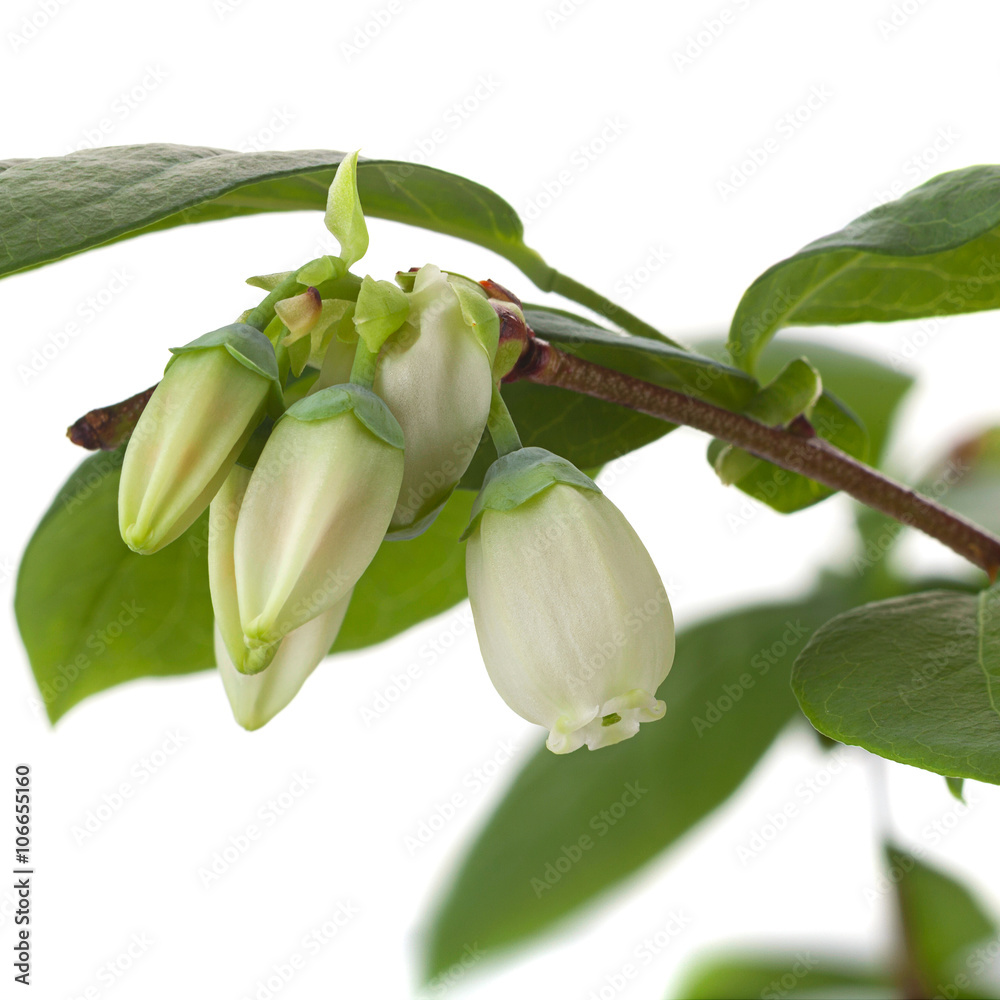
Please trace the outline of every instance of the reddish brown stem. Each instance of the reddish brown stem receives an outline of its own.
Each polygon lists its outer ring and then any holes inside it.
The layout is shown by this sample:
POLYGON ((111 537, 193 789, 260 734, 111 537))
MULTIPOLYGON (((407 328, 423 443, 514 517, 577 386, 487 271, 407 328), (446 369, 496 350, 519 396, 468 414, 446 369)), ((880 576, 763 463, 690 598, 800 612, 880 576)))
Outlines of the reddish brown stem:
POLYGON ((784 468, 801 474, 832 489, 846 493, 866 505, 933 537, 984 571, 994 581, 1000 568, 1000 538, 850 456, 830 443, 794 424, 788 428, 772 427, 690 396, 647 382, 566 353, 533 336, 507 381, 521 379, 561 388, 611 402, 660 419, 697 428, 784 468))

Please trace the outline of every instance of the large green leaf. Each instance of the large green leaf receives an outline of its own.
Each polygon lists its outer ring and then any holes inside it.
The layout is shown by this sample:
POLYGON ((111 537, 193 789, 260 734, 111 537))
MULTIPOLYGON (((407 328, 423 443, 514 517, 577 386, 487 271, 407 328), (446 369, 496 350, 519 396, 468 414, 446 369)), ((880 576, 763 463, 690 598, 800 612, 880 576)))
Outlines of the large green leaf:
POLYGON ((923 985, 927 995, 957 997, 991 996, 996 994, 976 991, 982 973, 990 969, 996 957, 997 922, 965 886, 944 872, 928 864, 895 845, 886 844, 887 881, 894 886, 903 930, 906 958, 912 976, 923 985))
POLYGON ((753 954, 720 956, 701 961, 685 978, 676 993, 679 1000, 792 1000, 811 997, 837 997, 843 1000, 890 1000, 898 996, 892 979, 885 971, 849 962, 838 956, 818 954, 808 947, 796 953, 759 955, 753 954))
MULTIPOLYGON (((686 352, 647 338, 622 336, 608 331, 586 319, 563 311, 539 306, 526 306, 523 314, 536 335, 570 353, 648 381, 739 411, 756 392, 757 382, 739 370, 701 354, 686 352)), ((652 441, 674 429, 674 425, 615 404, 558 388, 519 381, 503 386, 503 394, 525 446, 543 447, 563 456, 581 468, 596 468, 652 441)), ((485 438, 462 482, 465 488, 478 488, 487 469, 497 455, 490 441, 485 438)))
POLYGON ((676 841, 727 798, 737 788, 795 712, 787 681, 791 658, 819 623, 850 604, 850 586, 832 579, 815 595, 802 601, 744 609, 698 625, 679 634, 675 664, 659 693, 668 706, 665 719, 645 726, 635 738, 599 751, 557 756, 542 748, 525 766, 467 854, 431 924, 426 945, 428 976, 433 976, 460 960, 464 946, 474 941, 490 953, 538 933, 615 884, 676 841))
MULTIPOLYGON (((117 498, 122 449, 88 457, 64 486, 34 533, 20 565, 15 602, 16 619, 48 713, 53 722, 86 696, 135 678, 181 674, 213 667, 212 614, 207 578, 207 517, 203 517, 179 539, 154 556, 139 556, 126 548, 118 533, 117 498)), ((468 520, 473 495, 462 492, 451 499, 431 529, 417 539, 384 543, 357 588, 334 651, 345 651, 380 642, 430 616, 441 613, 465 597, 464 549, 457 541, 468 520)))
POLYGON ((792 687, 803 711, 819 731, 840 742, 859 745, 878 755, 946 775, 1000 783, 1000 590, 994 588, 976 595, 947 591, 931 591, 868 604, 842 614, 818 630, 793 665, 792 687))
MULTIPOLYGON (((0 276, 49 262, 100 245, 171 227, 266 212, 325 209, 328 187, 345 153, 326 150, 246 152, 158 143, 82 150, 60 157, 0 160, 0 276)), ((542 290, 556 292, 607 315, 619 325, 641 335, 670 342, 662 333, 594 291, 555 270, 523 242, 523 224, 514 209, 490 189, 459 176, 419 164, 383 159, 361 160, 357 167, 357 184, 364 211, 369 215, 429 229, 482 245, 508 259, 542 290)))
POLYGON ((746 291, 735 312, 728 339, 732 357, 745 369, 753 372, 760 352, 778 329, 792 325, 839 324, 867 321, 881 322, 969 312, 1000 307, 1000 167, 986 164, 941 174, 896 200, 877 207, 837 232, 822 238, 764 272, 746 291))
MULTIPOLYGON (((0 275, 34 266, 113 241, 174 226, 266 212, 325 208, 328 187, 344 153, 326 150, 247 152, 166 144, 148 144, 83 150, 61 157, 0 161, 0 275)), ((461 237, 502 254, 543 283, 550 268, 523 243, 523 227, 514 209, 490 190, 464 178, 429 167, 390 160, 360 160, 356 175, 365 213, 461 237)))

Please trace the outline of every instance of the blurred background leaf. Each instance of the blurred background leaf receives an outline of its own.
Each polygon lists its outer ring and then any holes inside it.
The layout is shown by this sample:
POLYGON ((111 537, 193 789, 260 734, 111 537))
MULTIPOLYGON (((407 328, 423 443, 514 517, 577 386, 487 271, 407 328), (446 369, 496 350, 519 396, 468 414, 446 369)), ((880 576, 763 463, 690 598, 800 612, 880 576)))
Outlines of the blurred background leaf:
POLYGON ((1000 980, 995 963, 1000 954, 997 922, 965 886, 948 874, 890 843, 884 847, 889 882, 894 885, 904 947, 907 976, 920 995, 954 998, 995 997, 995 989, 990 989, 984 979, 991 978, 995 986, 1000 980))
POLYGON ((818 591, 801 601, 742 609, 696 625, 679 634, 675 664, 659 693, 668 706, 665 719, 630 740, 595 754, 553 755, 542 747, 525 766, 468 851, 430 922, 426 944, 426 975, 431 978, 459 960, 466 943, 475 939, 488 953, 527 941, 613 886, 675 842, 734 792, 796 712, 787 681, 792 658, 818 624, 851 604, 858 581, 828 576, 818 591), (612 826, 606 816, 637 787, 643 791, 612 826))
POLYGON ((826 955, 804 948, 797 953, 728 955, 704 959, 684 978, 674 996, 680 1000, 797 1000, 823 997, 844 1000, 893 1000, 901 997, 888 973, 833 955, 826 955))

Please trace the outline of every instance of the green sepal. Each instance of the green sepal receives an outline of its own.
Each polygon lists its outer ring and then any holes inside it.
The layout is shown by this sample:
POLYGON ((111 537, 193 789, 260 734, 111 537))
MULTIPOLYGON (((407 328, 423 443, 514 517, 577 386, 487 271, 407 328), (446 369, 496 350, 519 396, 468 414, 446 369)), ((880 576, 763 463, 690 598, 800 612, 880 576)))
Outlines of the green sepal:
POLYGON ((511 452, 495 461, 486 472, 481 489, 472 506, 469 523, 460 540, 466 540, 476 528, 484 512, 488 509, 503 512, 511 511, 553 485, 562 484, 601 493, 596 483, 568 461, 544 449, 531 447, 511 452))
POLYGON ((273 346, 265 335, 252 326, 236 323, 213 331, 179 348, 169 348, 173 356, 168 363, 165 370, 182 354, 221 347, 225 349, 233 358, 245 367, 277 384, 279 376, 278 367, 273 346))
POLYGON ((363 257, 368 249, 369 237, 357 187, 357 172, 358 150, 341 160, 329 189, 324 220, 326 226, 340 244, 342 261, 347 269, 363 257))
POLYGON ((326 420, 351 412, 373 435, 393 447, 403 451, 404 439, 401 427, 384 402, 370 390, 354 384, 342 384, 324 389, 305 397, 288 408, 280 419, 290 418, 305 422, 326 420))
POLYGON ((390 281, 376 280, 367 275, 363 280, 354 311, 354 324, 359 335, 372 353, 377 353, 388 338, 400 328, 406 320, 410 307, 406 294, 390 281))
POLYGON ((487 294, 481 286, 467 278, 448 274, 449 283, 457 295, 465 322, 482 345, 492 366, 498 350, 500 329, 499 318, 489 302, 487 294))
POLYGON ((300 377, 309 361, 311 353, 311 341, 307 334, 289 342, 287 333, 281 341, 288 352, 290 371, 295 378, 300 377))
POLYGON ((251 286, 270 292, 277 288, 285 281, 295 273, 290 271, 261 275, 253 276, 247 279, 245 283, 251 286))
POLYGON ((417 271, 411 271, 397 271, 395 275, 395 281, 404 292, 409 293, 413 291, 417 271))
POLYGON ((325 255, 309 262, 297 270, 296 277, 299 282, 308 286, 317 286, 325 281, 336 279, 341 277, 347 272, 348 266, 339 256, 325 255))

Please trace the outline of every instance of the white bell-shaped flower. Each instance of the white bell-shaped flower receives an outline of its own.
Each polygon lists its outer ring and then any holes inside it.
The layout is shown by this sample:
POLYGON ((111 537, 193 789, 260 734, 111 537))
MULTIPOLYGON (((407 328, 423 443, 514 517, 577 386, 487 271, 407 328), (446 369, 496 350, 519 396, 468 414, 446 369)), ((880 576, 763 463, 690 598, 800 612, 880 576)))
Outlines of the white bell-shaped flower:
POLYGON ((403 471, 403 435, 384 403, 366 389, 352 385, 332 387, 307 397, 290 407, 276 424, 253 471, 237 519, 234 541, 235 581, 243 639, 251 651, 271 645, 340 602, 360 578, 382 542, 396 502, 403 471))
POLYGON ((237 670, 231 659, 217 620, 215 632, 215 653, 222 681, 235 719, 246 730, 261 728, 289 704, 318 665, 328 654, 346 614, 352 593, 350 590, 337 604, 289 634, 278 643, 276 652, 266 669, 252 675, 237 670))
POLYGON ((490 344, 495 340, 499 322, 483 291, 460 278, 451 280, 432 264, 418 270, 409 296, 410 312, 404 325, 382 346, 374 388, 402 426, 406 444, 403 480, 390 527, 390 537, 412 537, 428 527, 467 469, 483 435, 490 406, 492 384, 490 344))
POLYGON ((122 538, 137 553, 152 554, 180 536, 210 503, 263 415, 267 398, 277 383, 278 372, 272 345, 257 329, 236 323, 205 336, 175 351, 162 379, 142 413, 126 448, 119 489, 119 525, 122 538))
POLYGON ((586 743, 590 750, 613 744, 636 734, 640 724, 662 718, 666 707, 655 695, 671 666, 674 654, 674 626, 668 597, 650 555, 620 511, 579 470, 542 449, 530 448, 503 457, 491 468, 475 507, 468 537, 467 575, 470 600, 483 658, 494 686, 515 713, 550 730, 547 745, 555 753, 571 752, 586 743))

